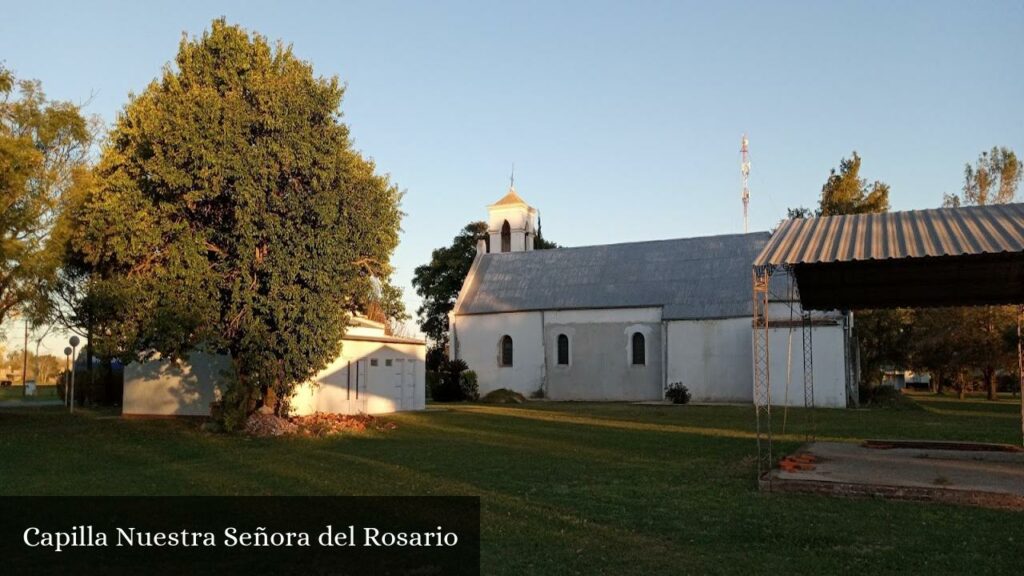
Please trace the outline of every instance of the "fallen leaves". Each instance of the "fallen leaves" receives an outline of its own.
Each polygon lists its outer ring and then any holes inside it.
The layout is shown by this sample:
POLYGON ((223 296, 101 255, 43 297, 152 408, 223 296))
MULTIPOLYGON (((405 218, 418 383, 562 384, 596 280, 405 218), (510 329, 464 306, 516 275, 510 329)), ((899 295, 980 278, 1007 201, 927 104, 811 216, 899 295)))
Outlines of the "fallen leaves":
POLYGON ((367 414, 348 415, 318 412, 310 415, 287 418, 257 412, 248 418, 245 428, 245 434, 258 437, 274 437, 286 435, 296 435, 310 437, 322 437, 351 432, 361 433, 368 430, 387 431, 397 429, 396 424, 367 414))

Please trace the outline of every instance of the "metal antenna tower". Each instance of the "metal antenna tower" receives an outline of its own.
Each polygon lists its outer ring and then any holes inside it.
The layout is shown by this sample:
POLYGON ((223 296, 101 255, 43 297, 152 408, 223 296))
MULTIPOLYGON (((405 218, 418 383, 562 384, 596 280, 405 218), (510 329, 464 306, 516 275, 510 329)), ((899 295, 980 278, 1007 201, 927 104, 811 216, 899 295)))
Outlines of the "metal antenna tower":
POLYGON ((744 233, 748 233, 748 215, 749 199, 750 195, 749 190, 749 175, 750 171, 749 150, 749 142, 745 133, 743 134, 741 142, 741 163, 742 185, 743 221, 743 227, 744 233))

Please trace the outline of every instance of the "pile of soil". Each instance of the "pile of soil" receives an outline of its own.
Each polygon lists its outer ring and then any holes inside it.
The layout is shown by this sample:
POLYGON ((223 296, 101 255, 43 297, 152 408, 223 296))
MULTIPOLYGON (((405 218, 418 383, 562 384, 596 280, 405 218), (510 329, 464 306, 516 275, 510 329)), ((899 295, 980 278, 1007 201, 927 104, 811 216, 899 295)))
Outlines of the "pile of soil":
POLYGON ((502 388, 493 391, 482 397, 480 401, 484 403, 501 404, 521 404, 526 402, 526 398, 520 393, 507 389, 502 388))
POLYGON ((245 433, 251 436, 262 437, 273 437, 296 433, 298 430, 298 426, 287 419, 271 414, 258 412, 251 415, 246 422, 245 429, 245 433))

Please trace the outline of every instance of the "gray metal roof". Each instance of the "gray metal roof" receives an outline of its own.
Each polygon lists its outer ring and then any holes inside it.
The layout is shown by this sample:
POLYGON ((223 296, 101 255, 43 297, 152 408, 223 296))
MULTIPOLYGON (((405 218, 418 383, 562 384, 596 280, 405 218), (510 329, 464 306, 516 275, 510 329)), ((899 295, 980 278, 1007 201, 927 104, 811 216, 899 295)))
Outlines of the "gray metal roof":
POLYGON ((768 244, 755 260, 754 265, 804 264, 929 257, 1008 253, 1024 251, 1024 204, 999 205, 933 209, 860 215, 850 215, 787 220, 779 227, 768 244))
POLYGON ((483 255, 456 311, 459 315, 538 310, 661 307, 663 319, 695 319, 741 317, 751 315, 751 262, 769 241, 769 232, 741 234, 483 255))

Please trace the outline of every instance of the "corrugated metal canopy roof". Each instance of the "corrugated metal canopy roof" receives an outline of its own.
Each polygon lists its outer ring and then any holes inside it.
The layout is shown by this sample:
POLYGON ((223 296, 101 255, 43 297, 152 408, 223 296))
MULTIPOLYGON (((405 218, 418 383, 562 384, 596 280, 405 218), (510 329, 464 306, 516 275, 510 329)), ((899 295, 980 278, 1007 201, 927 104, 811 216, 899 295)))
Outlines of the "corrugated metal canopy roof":
POLYGON ((482 256, 456 309, 456 314, 481 314, 518 311, 644 307, 661 307, 664 319, 692 319, 741 317, 751 315, 751 261, 769 241, 769 232, 755 233, 506 253, 487 254, 482 256))
POLYGON ((1024 303, 1024 204, 998 205, 786 220, 773 235, 769 243, 753 262, 754 266, 790 266, 797 279, 802 304, 805 309, 840 309, 1005 304, 1024 303))
POLYGON ((787 265, 829 262, 843 262, 1017 252, 1024 252, 1024 204, 999 205, 933 209, 875 214, 847 215, 787 220, 781 225, 765 248, 754 261, 754 265, 787 265))

